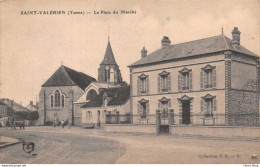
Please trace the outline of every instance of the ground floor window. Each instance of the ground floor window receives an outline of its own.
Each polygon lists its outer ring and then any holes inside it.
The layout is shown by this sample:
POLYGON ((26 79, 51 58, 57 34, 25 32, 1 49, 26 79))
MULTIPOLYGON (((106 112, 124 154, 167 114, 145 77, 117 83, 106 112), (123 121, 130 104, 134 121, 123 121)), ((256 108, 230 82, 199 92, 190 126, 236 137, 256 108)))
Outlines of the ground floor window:
POLYGON ((138 113, 140 114, 140 118, 142 119, 146 119, 147 117, 148 112, 149 114, 149 102, 150 101, 146 100, 143 99, 139 101, 138 104, 138 113))

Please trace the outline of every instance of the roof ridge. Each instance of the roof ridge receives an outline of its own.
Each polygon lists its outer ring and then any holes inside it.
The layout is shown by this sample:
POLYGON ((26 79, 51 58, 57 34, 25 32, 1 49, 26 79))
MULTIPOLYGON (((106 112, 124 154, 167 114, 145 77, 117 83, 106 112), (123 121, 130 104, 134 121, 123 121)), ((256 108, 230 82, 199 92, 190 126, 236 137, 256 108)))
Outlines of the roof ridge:
POLYGON ((69 75, 67 70, 66 69, 66 68, 73 71, 78 72, 70 68, 63 65, 62 66, 64 69, 66 74, 72 82, 76 85, 77 85, 73 80, 70 75, 69 75))
POLYGON ((170 46, 181 45, 182 44, 194 42, 204 40, 212 38, 215 38, 223 35, 216 35, 218 36, 213 36, 205 38, 197 39, 198 40, 193 40, 185 42, 174 44, 170 46))

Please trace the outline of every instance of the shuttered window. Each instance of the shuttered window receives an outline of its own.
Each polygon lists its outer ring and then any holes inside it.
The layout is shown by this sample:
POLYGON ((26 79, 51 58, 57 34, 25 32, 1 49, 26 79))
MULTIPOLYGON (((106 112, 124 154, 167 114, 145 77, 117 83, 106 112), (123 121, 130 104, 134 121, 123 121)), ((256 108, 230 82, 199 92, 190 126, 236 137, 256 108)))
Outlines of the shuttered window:
POLYGON ((158 76, 158 92, 164 92, 171 91, 171 82, 172 78, 171 80, 171 75, 167 74, 169 75, 166 75, 158 76))
POLYGON ((186 69, 185 72, 180 71, 178 75, 178 91, 185 90, 192 90, 193 86, 192 81, 193 83, 192 72, 193 71, 186 69))
POLYGON ((216 67, 215 67, 208 65, 204 68, 202 68, 202 71, 200 73, 200 87, 201 89, 208 88, 216 88, 217 81, 215 80, 217 80, 216 73, 216 67))
POLYGON ((138 94, 142 94, 149 93, 150 88, 148 87, 150 87, 149 84, 149 76, 145 76, 147 77, 138 77, 137 82, 138 86, 137 84, 137 92, 138 94))

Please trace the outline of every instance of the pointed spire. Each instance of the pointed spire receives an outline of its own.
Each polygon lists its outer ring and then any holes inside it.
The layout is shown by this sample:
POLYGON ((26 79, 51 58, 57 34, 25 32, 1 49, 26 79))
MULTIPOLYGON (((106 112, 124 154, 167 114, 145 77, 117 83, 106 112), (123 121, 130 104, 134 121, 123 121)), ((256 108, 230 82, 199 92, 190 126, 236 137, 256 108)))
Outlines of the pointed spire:
POLYGON ((104 58, 102 62, 101 63, 101 64, 106 65, 117 65, 117 64, 114 57, 110 42, 109 37, 108 36, 108 42, 104 58))

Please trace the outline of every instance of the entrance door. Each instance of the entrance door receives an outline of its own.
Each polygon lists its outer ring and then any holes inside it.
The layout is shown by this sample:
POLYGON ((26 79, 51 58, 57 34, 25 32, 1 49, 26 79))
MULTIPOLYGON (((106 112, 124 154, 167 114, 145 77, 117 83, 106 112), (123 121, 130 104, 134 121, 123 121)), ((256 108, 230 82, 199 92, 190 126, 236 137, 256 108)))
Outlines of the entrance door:
POLYGON ((184 101, 182 103, 182 123, 185 124, 190 124, 190 101, 188 100, 184 101))

